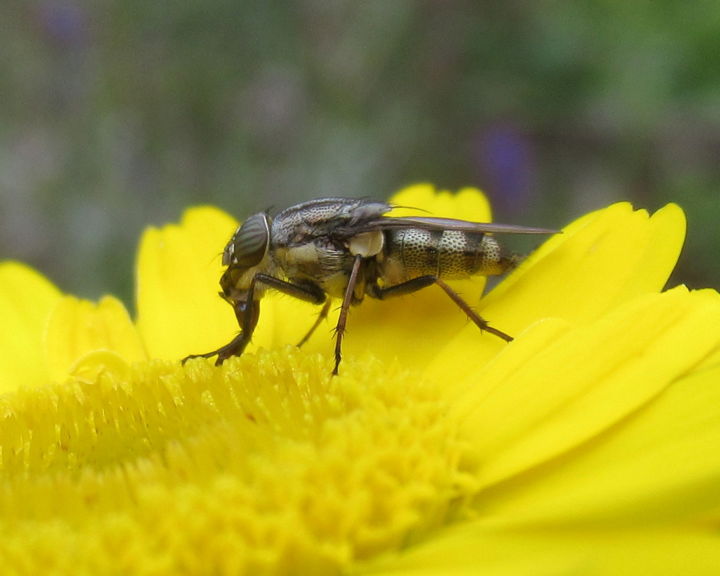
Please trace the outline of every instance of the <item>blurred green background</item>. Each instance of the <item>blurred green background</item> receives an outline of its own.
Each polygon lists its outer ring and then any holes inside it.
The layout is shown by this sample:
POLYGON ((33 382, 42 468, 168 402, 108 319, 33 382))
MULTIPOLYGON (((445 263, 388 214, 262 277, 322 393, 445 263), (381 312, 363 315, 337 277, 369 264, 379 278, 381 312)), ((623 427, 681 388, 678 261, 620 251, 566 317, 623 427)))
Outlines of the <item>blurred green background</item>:
POLYGON ((276 209, 312 197, 339 195, 385 198, 402 186, 424 180, 449 189, 470 185, 482 187, 493 201, 497 220, 527 225, 560 226, 587 211, 621 199, 652 210, 672 200, 688 213, 690 236, 674 280, 695 287, 720 285, 718 222, 720 208, 720 2, 654 1, 494 2, 450 0, 276 1, 4 0, 0 5, 0 258, 22 259, 48 274, 63 290, 94 298, 110 291, 132 302, 132 268, 138 239, 144 226, 176 220, 186 205, 216 203, 240 218, 273 205, 276 209))

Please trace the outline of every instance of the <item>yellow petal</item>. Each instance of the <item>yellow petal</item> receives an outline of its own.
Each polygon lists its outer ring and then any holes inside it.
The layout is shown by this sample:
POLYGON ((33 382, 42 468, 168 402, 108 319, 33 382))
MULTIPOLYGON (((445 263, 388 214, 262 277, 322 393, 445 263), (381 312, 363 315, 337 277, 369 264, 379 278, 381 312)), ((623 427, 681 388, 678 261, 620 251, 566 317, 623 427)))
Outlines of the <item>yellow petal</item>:
MULTIPOLYGON (((359 305, 350 308, 342 351, 344 359, 358 358, 367 354, 390 363, 397 361, 420 372, 426 364, 432 361, 451 339, 465 327, 469 322, 461 310, 438 287, 430 287, 414 294, 382 301, 367 298, 359 305)), ((318 317, 321 307, 299 301, 287 296, 270 293, 262 299, 260 321, 247 351, 251 353, 260 348, 270 349, 280 346, 297 345, 318 317)), ((302 349, 305 353, 317 352, 326 356, 330 371, 335 344, 335 332, 341 301, 337 299, 332 302, 329 314, 302 349)), ((496 351, 505 344, 494 336, 482 335, 476 327, 474 335, 481 344, 486 344, 496 351)), ((230 340, 235 332, 228 332, 226 341, 230 340)), ((466 297, 469 291, 461 290, 461 295, 466 297)))
POLYGON ((720 423, 717 410, 720 405, 720 366, 678 378, 655 400, 630 415, 582 450, 535 473, 520 487, 497 490, 482 496, 477 504, 485 514, 496 514, 517 524, 572 525, 613 528, 643 524, 672 522, 676 525, 705 522, 710 511, 720 510, 720 423))
MULTIPOLYGON (((371 351, 376 356, 387 361, 397 358, 401 363, 418 371, 423 370, 426 364, 442 359, 442 353, 448 342, 469 325, 474 329, 473 334, 481 345, 488 343, 494 351, 496 346, 500 347, 505 343, 494 336, 482 335, 477 327, 471 323, 459 307, 438 286, 431 286, 416 293, 381 301, 368 299, 350 313, 345 350, 347 354, 355 356, 364 351, 371 351)), ((483 281, 481 280, 473 286, 472 281, 454 282, 453 287, 471 306, 475 305, 482 290, 483 281)))
POLYGON ((189 354, 206 352, 225 344, 237 331, 237 322, 231 307, 218 296, 219 282, 222 272, 221 253, 237 225, 231 217, 219 210, 208 207, 188 209, 179 225, 169 225, 159 229, 149 229, 144 234, 139 248, 137 290, 138 326, 151 357, 178 360, 189 354))
POLYGON ((97 304, 67 296, 60 300, 50 315, 46 337, 46 352, 50 378, 54 381, 63 381, 69 376, 83 374, 88 377, 105 368, 117 367, 118 361, 128 363, 141 360, 147 357, 138 333, 122 303, 113 297, 106 296, 97 304), (113 354, 88 355, 100 351, 113 354))
POLYGON ((711 291, 688 293, 682 288, 667 293, 646 296, 626 305, 594 324, 570 330, 559 336, 555 326, 548 331, 543 324, 509 346, 481 371, 469 372, 465 381, 466 393, 457 403, 460 410, 468 409, 466 431, 473 440, 477 461, 483 463, 477 478, 482 485, 494 484, 562 455, 593 439, 654 399, 675 381, 717 350, 720 343, 720 295, 711 291))
POLYGON ((429 184, 417 184, 403 189, 391 197, 389 202, 397 207, 392 211, 391 216, 430 216, 461 219, 477 222, 491 222, 491 212, 489 203, 484 195, 476 188, 465 188, 455 193, 447 191, 439 191, 429 184))
POLYGON ((60 292, 45 278, 25 265, 13 262, 4 262, 0 266, 0 342, 0 393, 15 389, 20 386, 33 386, 45 383, 49 379, 43 351, 43 337, 50 311, 61 297, 60 292))
POLYGON ((469 576, 479 574, 486 576, 586 575, 599 576, 636 576, 641 573, 656 576, 674 576, 681 574, 713 576, 720 564, 720 539, 713 533, 693 527, 644 527, 633 530, 618 529, 603 531, 575 528, 571 530, 553 529, 520 530, 500 527, 489 522, 477 521, 445 528, 433 538, 357 570, 352 574, 379 576, 433 576, 440 574, 451 576, 469 576))
POLYGON ((685 236, 685 219, 682 210, 674 204, 669 204, 649 218, 645 211, 633 211, 629 204, 621 203, 583 217, 549 240, 514 273, 483 299, 479 311, 493 323, 516 336, 528 324, 542 317, 559 317, 575 321, 585 321, 596 317, 608 310, 639 295, 662 289, 678 258, 685 236))
MULTIPOLYGON (((257 328, 253 336, 252 341, 247 350, 251 352, 261 348, 269 349, 291 345, 297 345, 309 330, 315 321, 322 307, 298 300, 287 295, 269 291, 260 302, 261 313, 257 328)), ((336 324, 337 308, 330 313, 330 319, 317 329, 313 338, 303 349, 306 352, 319 351, 328 355, 332 346, 332 330, 336 324)), ((239 331, 236 324, 235 332, 239 331)))
MULTIPOLYGON (((629 204, 622 203, 583 217, 549 240, 507 278, 481 300, 477 310, 491 325, 515 337, 520 336, 525 328, 539 319, 550 317, 562 318, 574 322, 586 322, 641 294, 660 290, 672 270, 681 249, 685 231, 684 215, 678 207, 671 203, 649 218, 645 211, 633 211, 629 204)), ((452 338, 448 338, 427 368, 428 377, 447 375, 447 366, 477 370, 504 348, 504 343, 493 337, 479 334, 478 328, 469 322, 452 338)))

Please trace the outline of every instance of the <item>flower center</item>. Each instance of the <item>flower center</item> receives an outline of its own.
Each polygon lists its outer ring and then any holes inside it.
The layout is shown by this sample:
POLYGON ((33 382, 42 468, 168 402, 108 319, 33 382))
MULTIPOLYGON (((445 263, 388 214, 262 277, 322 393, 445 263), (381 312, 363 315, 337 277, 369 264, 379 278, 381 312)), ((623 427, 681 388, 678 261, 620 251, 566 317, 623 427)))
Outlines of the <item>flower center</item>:
POLYGON ((139 363, 121 376, 106 372, 93 382, 75 380, 59 386, 21 390, 4 397, 0 430, 3 487, 0 548, 11 549, 32 538, 46 567, 49 557, 59 566, 107 566, 129 574, 165 561, 175 570, 214 572, 239 569, 283 572, 304 564, 320 574, 406 543, 446 519, 448 506, 464 480, 458 468, 460 445, 438 386, 419 381, 408 372, 366 358, 347 359, 340 377, 331 377, 327 358, 288 348, 230 360, 218 369, 203 361, 190 362, 185 368, 166 362, 139 363))

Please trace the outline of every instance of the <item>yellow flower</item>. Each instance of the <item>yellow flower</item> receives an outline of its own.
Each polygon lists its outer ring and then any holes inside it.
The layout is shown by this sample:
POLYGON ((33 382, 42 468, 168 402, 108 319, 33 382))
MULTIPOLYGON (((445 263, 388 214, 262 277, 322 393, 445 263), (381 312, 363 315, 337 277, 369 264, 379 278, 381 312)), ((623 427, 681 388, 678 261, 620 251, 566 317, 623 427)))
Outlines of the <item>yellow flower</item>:
MULTIPOLYGON (((351 312, 340 376, 332 378, 332 316, 300 351, 293 346, 313 322, 317 308, 283 296, 266 296, 252 348, 218 368, 203 359, 180 365, 179 358, 225 344, 238 329, 234 314, 217 295, 221 250, 237 223, 214 208, 189 209, 180 225, 146 231, 139 253, 136 323, 114 297, 93 304, 63 295, 41 276, 18 263, 0 265, 0 385, 0 567, 2 574, 715 574, 720 563, 720 295, 710 290, 692 292, 682 287, 660 293, 680 252, 685 219, 677 206, 667 206, 652 216, 622 203, 585 216, 548 241, 476 306, 484 318, 517 338, 509 345, 476 329, 438 288, 390 301, 365 303, 351 312)), ((470 189, 453 196, 418 185, 395 196, 395 204, 424 208, 438 215, 488 221, 490 212, 482 195, 470 189)), ((483 284, 463 282, 459 288, 472 303, 483 284)))

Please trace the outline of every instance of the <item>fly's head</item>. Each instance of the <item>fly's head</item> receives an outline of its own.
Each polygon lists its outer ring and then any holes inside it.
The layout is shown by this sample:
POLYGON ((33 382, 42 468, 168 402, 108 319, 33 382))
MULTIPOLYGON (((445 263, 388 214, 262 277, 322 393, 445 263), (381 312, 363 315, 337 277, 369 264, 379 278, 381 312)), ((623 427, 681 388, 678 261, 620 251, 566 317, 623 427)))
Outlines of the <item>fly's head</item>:
POLYGON ((258 213, 248 218, 236 231, 223 251, 222 264, 227 267, 220 280, 222 291, 220 295, 234 307, 245 303, 248 299, 252 281, 256 274, 264 272, 268 265, 268 255, 270 243, 270 222, 266 213, 258 213))

